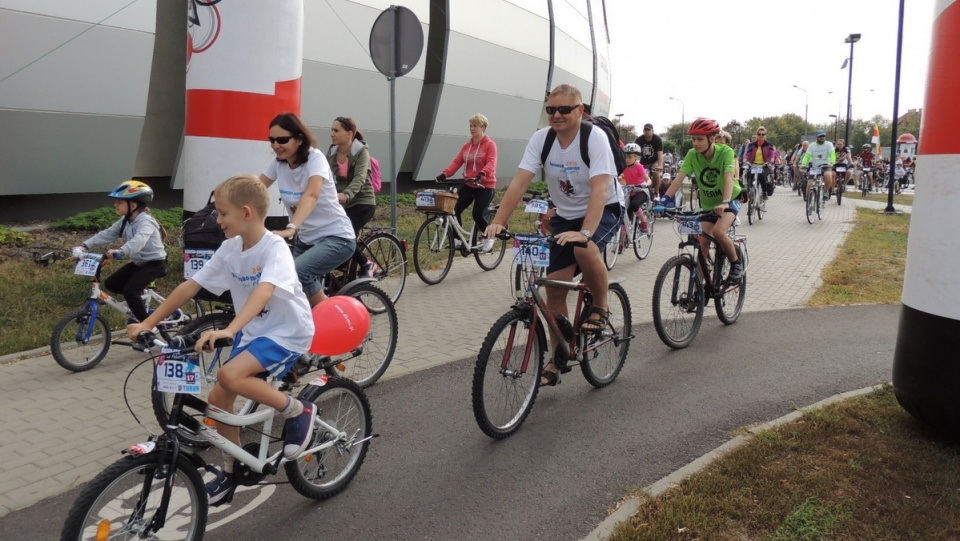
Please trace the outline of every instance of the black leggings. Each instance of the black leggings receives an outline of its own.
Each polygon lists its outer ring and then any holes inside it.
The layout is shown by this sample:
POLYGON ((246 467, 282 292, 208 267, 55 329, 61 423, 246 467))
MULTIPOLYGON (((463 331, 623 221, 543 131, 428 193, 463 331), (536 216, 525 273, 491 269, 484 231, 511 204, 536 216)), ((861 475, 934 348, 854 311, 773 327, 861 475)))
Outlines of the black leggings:
POLYGON ((458 222, 462 227, 462 221, 461 216, 466 207, 473 203, 472 215, 479 232, 482 233, 489 225, 483 216, 494 197, 494 189, 481 187, 477 188, 466 186, 462 186, 458 193, 458 199, 455 208, 455 215, 458 222))
MULTIPOLYGON (((359 204, 344 209, 351 222, 355 235, 359 235, 360 230, 372 219, 376 211, 376 205, 369 205, 359 204)), ((364 265, 369 261, 363 251, 363 247, 362 243, 358 242, 352 258, 360 266, 364 265)))
POLYGON ((147 309, 141 297, 143 291, 150 282, 166 275, 166 260, 155 260, 139 265, 131 262, 123 266, 103 281, 106 289, 116 294, 121 294, 124 298, 133 315, 142 323, 148 316, 147 309))
MULTIPOLYGON (((629 216, 636 213, 648 200, 648 195, 646 190, 641 190, 633 194, 630 198, 627 211, 629 216)), ((624 221, 627 222, 626 218, 624 221)))

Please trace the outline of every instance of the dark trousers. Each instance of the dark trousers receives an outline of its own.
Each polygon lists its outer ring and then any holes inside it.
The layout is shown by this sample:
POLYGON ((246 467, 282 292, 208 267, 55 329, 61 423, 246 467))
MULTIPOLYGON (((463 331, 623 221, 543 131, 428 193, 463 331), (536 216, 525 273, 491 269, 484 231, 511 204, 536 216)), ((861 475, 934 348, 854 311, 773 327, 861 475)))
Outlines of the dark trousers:
POLYGON ((141 322, 148 317, 147 309, 141 297, 143 291, 149 283, 161 277, 166 275, 166 260, 156 260, 139 265, 131 262, 123 266, 104 280, 104 286, 111 292, 122 295, 134 316, 141 322))
POLYGON ((468 206, 473 203, 472 216, 480 234, 484 231, 489 224, 485 220, 484 215, 494 196, 494 189, 492 188, 462 186, 458 193, 458 199, 455 208, 455 215, 458 222, 462 225, 461 215, 468 206))
MULTIPOLYGON (((359 236, 360 230, 374 217, 376 210, 376 205, 361 205, 360 204, 344 209, 352 224, 355 234, 359 236)), ((359 241, 352 257, 361 267, 367 263, 367 257, 364 255, 361 243, 359 241)))

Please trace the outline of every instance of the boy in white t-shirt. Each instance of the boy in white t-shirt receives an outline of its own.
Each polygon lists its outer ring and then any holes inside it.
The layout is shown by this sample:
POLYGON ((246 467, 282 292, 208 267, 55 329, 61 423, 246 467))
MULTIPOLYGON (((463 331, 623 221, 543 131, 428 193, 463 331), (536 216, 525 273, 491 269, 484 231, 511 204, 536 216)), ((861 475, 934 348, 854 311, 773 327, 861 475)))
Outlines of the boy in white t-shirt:
MULTIPOLYGON (((128 327, 127 336, 132 339, 156 326, 162 319, 190 300, 203 288, 218 295, 229 289, 238 312, 226 329, 204 332, 195 346, 198 352, 220 338, 237 336, 230 359, 219 371, 217 381, 208 397, 210 407, 233 413, 234 402, 241 396, 274 408, 286 418, 284 456, 290 460, 300 454, 311 441, 316 410, 313 404, 288 397, 258 375, 266 372, 281 378, 310 346, 315 329, 309 304, 298 280, 291 252, 283 239, 265 229, 264 220, 269 208, 269 195, 266 187, 253 175, 240 175, 221 183, 214 192, 219 224, 228 238, 200 271, 173 291, 166 301, 143 322, 128 327)), ((226 457, 224 469, 207 487, 210 505, 216 506, 231 501, 237 484, 232 457, 226 457)), ((240 446, 239 428, 217 423, 218 433, 240 446)))

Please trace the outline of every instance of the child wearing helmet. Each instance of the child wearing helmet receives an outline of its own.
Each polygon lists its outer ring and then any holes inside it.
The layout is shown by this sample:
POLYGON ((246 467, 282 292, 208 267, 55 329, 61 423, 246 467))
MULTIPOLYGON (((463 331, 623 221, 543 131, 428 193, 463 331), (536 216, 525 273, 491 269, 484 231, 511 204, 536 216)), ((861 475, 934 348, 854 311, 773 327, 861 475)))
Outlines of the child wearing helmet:
POLYGON ((106 255, 113 260, 129 259, 130 263, 126 264, 103 281, 106 289, 124 297, 130 310, 139 322, 145 320, 148 314, 141 296, 146 286, 158 278, 166 275, 166 263, 167 253, 164 247, 160 224, 149 212, 148 205, 153 199, 154 192, 146 183, 130 180, 122 183, 107 195, 114 200, 114 209, 121 218, 109 227, 86 240, 78 247, 74 248, 74 254, 79 256, 82 252, 122 239, 125 243, 118 248, 109 250, 106 255))
MULTIPOLYGON (((737 254, 733 241, 725 234, 735 220, 740 207, 739 197, 742 190, 736 175, 736 158, 733 149, 727 145, 714 142, 714 137, 722 131, 719 125, 714 119, 699 118, 690 124, 689 132, 693 140, 693 148, 687 153, 677 178, 668 189, 656 211, 662 212, 664 208, 673 206, 673 197, 681 187, 683 179, 688 175, 695 174, 697 179, 697 188, 702 209, 714 213, 700 217, 703 231, 714 238, 724 251, 731 263, 731 268, 728 277, 729 283, 738 282, 742 276, 743 266, 737 254)), ((709 250, 709 241, 703 236, 698 236, 704 253, 709 250)))
POLYGON ((626 158, 626 167, 623 172, 620 179, 621 183, 627 186, 641 186, 648 189, 639 190, 633 193, 629 200, 627 212, 637 214, 641 221, 641 232, 647 232, 649 227, 645 213, 638 213, 640 209, 649 199, 649 188, 651 180, 646 169, 639 161, 640 156, 642 151, 639 145, 635 143, 625 144, 624 151, 626 158))

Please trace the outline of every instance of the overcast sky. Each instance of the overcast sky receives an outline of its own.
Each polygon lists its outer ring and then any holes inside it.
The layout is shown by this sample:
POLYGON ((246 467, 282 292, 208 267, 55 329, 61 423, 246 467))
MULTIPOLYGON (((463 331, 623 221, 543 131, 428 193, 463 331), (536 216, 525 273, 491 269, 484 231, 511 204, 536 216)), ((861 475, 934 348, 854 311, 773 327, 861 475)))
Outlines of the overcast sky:
MULTIPOLYGON (((810 124, 832 122, 831 113, 845 117, 849 71, 840 68, 850 52, 850 45, 843 41, 852 33, 861 33, 862 39, 853 46, 852 117, 866 119, 878 114, 891 119, 893 108, 899 0, 820 0, 797 2, 742 0, 606 0, 613 74, 611 118, 622 112, 622 123, 640 126, 650 121, 660 133, 667 125, 702 116, 712 117, 723 123, 794 112, 802 117, 808 99, 810 124)), ((905 4, 899 114, 923 105, 935 0, 908 0, 905 4)))

